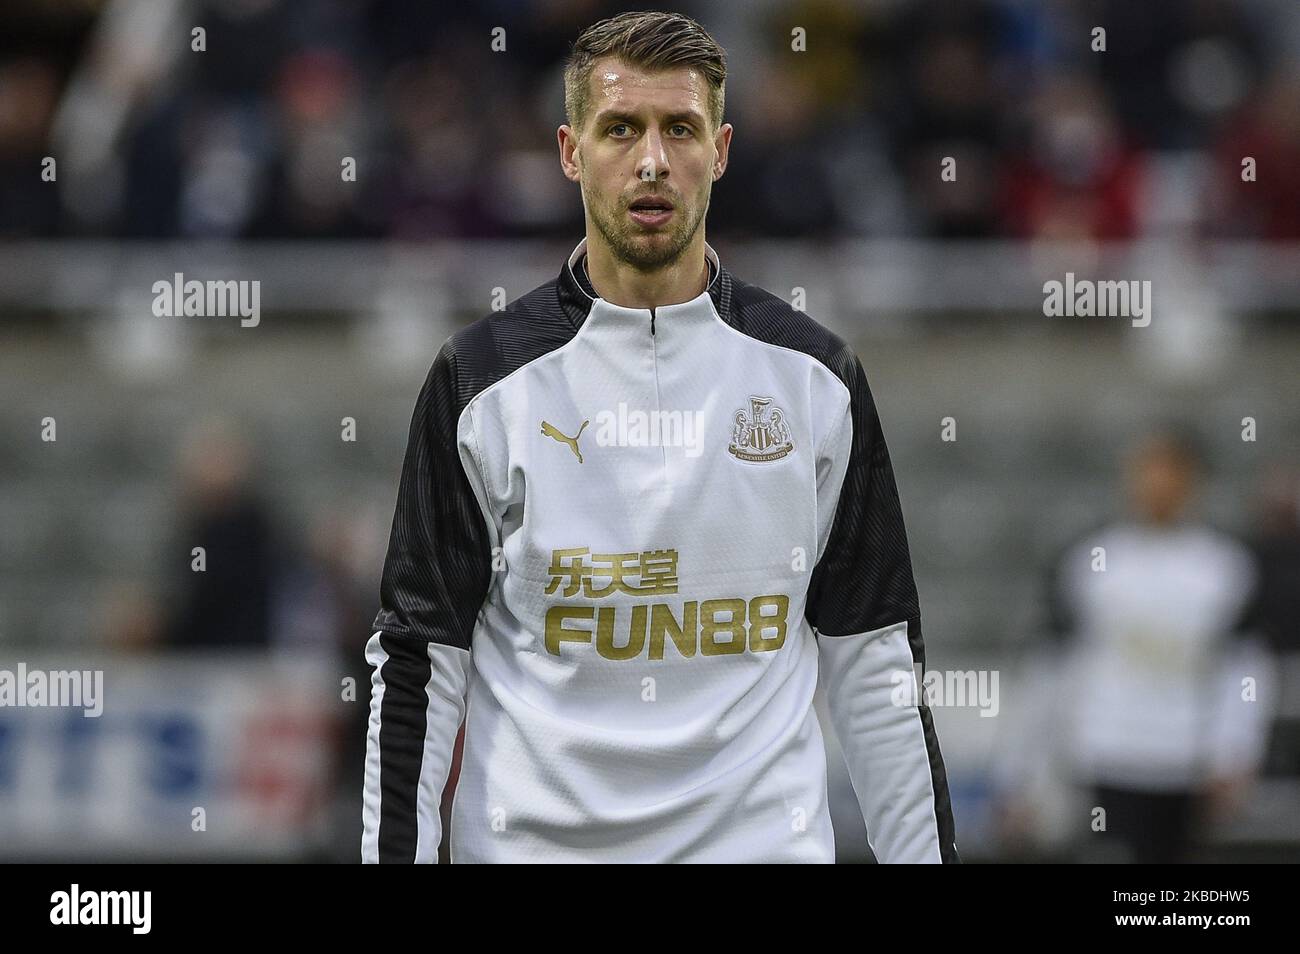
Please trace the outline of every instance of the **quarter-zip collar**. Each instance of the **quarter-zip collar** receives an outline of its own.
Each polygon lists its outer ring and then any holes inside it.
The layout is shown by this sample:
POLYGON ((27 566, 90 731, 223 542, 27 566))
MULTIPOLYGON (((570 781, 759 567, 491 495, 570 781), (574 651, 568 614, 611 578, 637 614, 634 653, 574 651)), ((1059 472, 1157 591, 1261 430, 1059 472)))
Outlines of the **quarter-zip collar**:
POLYGON ((591 284, 585 270, 583 259, 586 254, 587 240, 585 236, 570 254, 558 278, 558 291, 562 308, 575 325, 590 332, 613 322, 625 330, 629 326, 649 336, 653 325, 655 335, 675 334, 715 321, 724 314, 730 291, 730 281, 715 250, 705 242, 706 257, 711 267, 711 279, 704 292, 689 301, 658 306, 653 311, 616 305, 598 296, 591 284))

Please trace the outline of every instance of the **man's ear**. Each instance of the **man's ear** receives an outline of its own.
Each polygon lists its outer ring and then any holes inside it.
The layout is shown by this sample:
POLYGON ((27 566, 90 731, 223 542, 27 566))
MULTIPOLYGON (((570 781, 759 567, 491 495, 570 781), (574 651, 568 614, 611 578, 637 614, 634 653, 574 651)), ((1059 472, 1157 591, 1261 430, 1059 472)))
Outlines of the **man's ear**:
POLYGON ((567 123, 557 128, 557 143, 559 147, 562 172, 570 181, 578 182, 580 178, 580 158, 578 154, 578 140, 576 132, 567 123))
POLYGON ((716 181, 722 177, 727 167, 729 155, 729 148, 733 132, 732 124, 724 123, 719 129, 715 137, 715 147, 717 154, 713 169, 713 180, 716 181))

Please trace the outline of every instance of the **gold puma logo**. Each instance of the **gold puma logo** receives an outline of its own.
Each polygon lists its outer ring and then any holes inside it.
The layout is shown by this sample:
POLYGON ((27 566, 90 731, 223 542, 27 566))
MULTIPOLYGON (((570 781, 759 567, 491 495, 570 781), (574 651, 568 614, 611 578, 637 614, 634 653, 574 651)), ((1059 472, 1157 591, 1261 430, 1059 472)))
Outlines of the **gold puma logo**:
POLYGON ((569 446, 582 464, 584 458, 578 448, 578 438, 590 421, 584 420, 577 434, 571 438, 564 435, 553 425, 543 420, 541 424, 541 433, 569 446))

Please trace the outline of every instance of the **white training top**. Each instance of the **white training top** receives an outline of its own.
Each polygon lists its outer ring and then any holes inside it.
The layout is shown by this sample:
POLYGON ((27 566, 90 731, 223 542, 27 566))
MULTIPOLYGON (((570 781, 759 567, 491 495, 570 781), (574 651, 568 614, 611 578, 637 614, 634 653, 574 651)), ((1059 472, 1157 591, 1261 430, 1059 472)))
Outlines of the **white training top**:
POLYGON ((882 862, 958 861, 944 768, 929 711, 913 700, 899 706, 896 687, 924 662, 919 610, 894 476, 862 364, 841 339, 770 293, 734 279, 707 245, 711 277, 707 289, 689 301, 646 309, 624 308, 597 297, 583 270, 584 239, 552 281, 449 338, 434 362, 413 417, 374 633, 365 652, 374 669, 364 797, 364 861, 437 861, 439 806, 462 716, 466 737, 449 833, 452 861, 832 862, 835 855, 826 795, 825 748, 811 700, 821 677, 875 853, 882 862))

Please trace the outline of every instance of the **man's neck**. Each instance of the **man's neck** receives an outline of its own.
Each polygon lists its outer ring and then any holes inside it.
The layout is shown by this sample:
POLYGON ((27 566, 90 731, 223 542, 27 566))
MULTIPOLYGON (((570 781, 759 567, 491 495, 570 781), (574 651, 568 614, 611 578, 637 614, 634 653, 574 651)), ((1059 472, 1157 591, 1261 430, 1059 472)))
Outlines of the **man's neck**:
MULTIPOLYGON (((587 255, 584 253, 580 263, 583 279, 583 283, 589 291, 594 292, 598 298, 600 293, 595 291, 594 283, 592 283, 589 270, 587 264, 587 255)), ((717 274, 713 261, 706 256, 707 273, 705 289, 711 286, 717 274)))
POLYGON ((590 250, 583 256, 582 267, 588 281, 598 297, 622 307, 652 309, 662 305, 675 304, 695 299, 707 289, 713 278, 712 263, 708 258, 701 240, 698 256, 704 260, 697 268, 686 263, 695 257, 690 249, 674 264, 654 273, 642 273, 626 267, 620 268, 613 261, 612 255, 601 256, 598 252, 594 260, 590 250))

